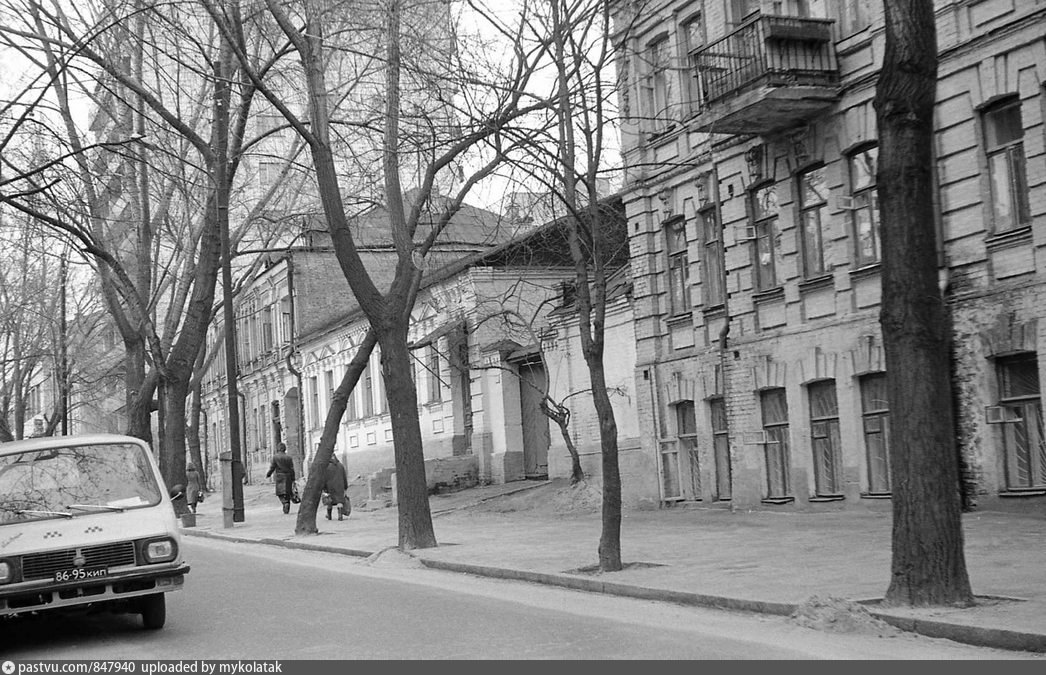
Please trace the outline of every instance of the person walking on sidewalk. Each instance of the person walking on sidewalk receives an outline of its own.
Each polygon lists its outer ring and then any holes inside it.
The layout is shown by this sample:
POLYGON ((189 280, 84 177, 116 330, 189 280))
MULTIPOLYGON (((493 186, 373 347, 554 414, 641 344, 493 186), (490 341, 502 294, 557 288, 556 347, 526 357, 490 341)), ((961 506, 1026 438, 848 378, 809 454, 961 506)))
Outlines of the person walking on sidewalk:
POLYGON ((202 482, 199 472, 193 463, 189 463, 186 467, 186 479, 187 486, 185 490, 188 506, 190 511, 195 514, 197 511, 197 503, 203 500, 202 482))
POLYGON ((351 514, 351 505, 346 493, 348 481, 346 468, 338 459, 336 454, 332 454, 329 462, 325 469, 324 493, 326 493, 324 501, 326 508, 326 519, 331 520, 333 507, 336 505, 338 509, 338 521, 343 520, 345 516, 351 514))
POLYGON ((291 499, 293 492, 293 485, 295 478, 295 472, 292 458, 286 452, 286 445, 281 442, 277 444, 276 452, 271 461, 269 469, 265 476, 267 478, 274 474, 275 492, 282 504, 284 514, 289 514, 291 499))

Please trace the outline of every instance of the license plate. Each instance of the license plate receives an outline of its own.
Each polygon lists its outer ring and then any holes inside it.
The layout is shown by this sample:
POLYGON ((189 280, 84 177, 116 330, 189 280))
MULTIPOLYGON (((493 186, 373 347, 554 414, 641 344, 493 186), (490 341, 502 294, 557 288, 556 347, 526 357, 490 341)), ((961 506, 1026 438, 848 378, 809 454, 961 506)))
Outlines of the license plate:
POLYGON ((59 582, 78 581, 104 577, 108 575, 108 568, 83 569, 78 568, 67 570, 61 570, 54 573, 54 581, 59 582))

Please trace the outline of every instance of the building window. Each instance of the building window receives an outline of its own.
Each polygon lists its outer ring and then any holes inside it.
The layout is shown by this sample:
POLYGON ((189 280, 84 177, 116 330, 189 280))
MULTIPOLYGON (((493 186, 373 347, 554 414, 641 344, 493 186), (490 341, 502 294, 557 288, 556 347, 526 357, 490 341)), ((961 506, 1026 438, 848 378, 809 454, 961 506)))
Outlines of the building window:
POLYGON ((860 387, 862 404, 863 430, 866 451, 868 478, 868 493, 881 495, 891 493, 889 451, 890 440, 889 411, 886 374, 881 373, 864 376, 860 380, 860 387))
POLYGON ((689 274, 689 267, 685 221, 682 217, 670 220, 666 227, 668 259, 670 311, 673 316, 686 314, 691 311, 689 274))
POLYGON ((698 221, 702 238, 703 256, 701 261, 702 265, 702 276, 703 300, 706 307, 715 307, 725 303, 725 273, 724 252, 722 233, 715 207, 710 207, 699 212, 698 221))
POLYGON ((367 364, 360 379, 363 385, 361 395, 363 407, 362 414, 364 418, 370 417, 374 415, 373 391, 373 380, 371 363, 367 364))
POLYGON ((291 305, 289 297, 283 297, 280 302, 281 320, 281 338, 284 343, 290 343, 293 338, 291 327, 291 305))
POLYGON ((259 184, 263 189, 267 189, 276 184, 279 179, 282 168, 281 162, 273 160, 260 160, 258 164, 258 178, 259 184))
POLYGON ((842 28, 844 36, 851 35, 867 28, 871 25, 873 15, 873 11, 871 5, 872 0, 844 0, 841 4, 841 20, 840 24, 842 28))
POLYGON ((319 387, 317 377, 313 376, 309 378, 310 407, 309 416, 310 424, 313 429, 319 427, 319 411, 320 407, 319 396, 319 387))
POLYGON ((435 344, 427 347, 426 357, 427 383, 428 381, 427 397, 426 401, 429 403, 437 403, 442 401, 442 390, 440 376, 440 356, 435 344))
POLYGON ((730 17, 733 23, 738 25, 751 15, 760 10, 760 0, 730 0, 730 17))
POLYGON ((262 332, 261 336, 263 352, 268 352, 272 350, 274 345, 273 334, 273 310, 271 306, 266 306, 262 312, 262 332))
POLYGON ((1030 214, 1023 142, 1023 130, 1020 103, 1017 99, 1010 99, 983 112, 986 148, 991 189, 994 226, 996 231, 1003 231, 1030 225, 1030 214))
POLYGON ((827 18, 827 0, 772 0, 770 4, 770 13, 775 15, 808 18, 827 18))
POLYGON ((662 38, 648 45, 647 52, 647 73, 645 83, 645 94, 647 113, 654 129, 660 130, 666 127, 668 120, 667 114, 670 95, 669 64, 669 43, 667 38, 662 38))
POLYGON ((872 146, 855 153, 849 157, 849 164, 852 205, 852 219, 855 237, 856 266, 861 267, 878 263, 880 259, 880 227, 876 183, 877 157, 878 147, 872 146))
POLYGON ((811 431, 815 480, 815 491, 817 496, 839 496, 842 492, 842 463, 840 441, 838 407, 834 379, 811 384, 807 387, 810 409, 811 431))
POLYGON ((767 497, 772 499, 789 497, 791 493, 790 480, 789 435, 788 410, 784 388, 775 388, 761 392, 760 400, 765 438, 764 450, 767 476, 767 497))
POLYGON ((759 292, 777 288, 780 284, 778 277, 782 265, 781 242, 781 234, 778 221, 778 205, 776 184, 769 184, 752 191, 750 198, 753 223, 756 259, 756 287, 759 292))
POLYGON ((686 94, 689 104, 689 110, 696 113, 701 107, 705 97, 705 91, 702 72, 698 67, 698 53, 705 47, 705 29, 702 15, 698 13, 684 21, 680 27, 681 42, 685 51, 684 60, 688 68, 685 79, 687 86, 686 94))
POLYGON ((327 370, 325 373, 325 387, 327 395, 326 404, 328 407, 332 404, 334 395, 335 385, 334 370, 327 370))
POLYGON ((721 398, 709 399, 709 404, 715 465, 716 490, 715 499, 719 501, 729 501, 732 496, 732 471, 730 457, 729 439, 725 399, 721 398))
POLYGON ((663 496, 665 500, 701 500, 701 487, 700 472, 697 449, 696 413, 694 401, 681 401, 673 406, 675 426, 675 437, 662 442, 661 447, 663 496))
POLYGON ((1005 463, 1006 485, 1011 490, 1046 488, 1046 442, 1044 438, 1037 358, 1034 354, 1022 354, 998 359, 997 368, 999 387, 999 405, 1010 410, 1009 421, 1002 424, 1005 463))
POLYGON ((828 194, 824 167, 819 167, 805 172, 799 175, 799 192, 802 266, 804 278, 809 279, 820 277, 826 273, 824 237, 825 218, 828 194))

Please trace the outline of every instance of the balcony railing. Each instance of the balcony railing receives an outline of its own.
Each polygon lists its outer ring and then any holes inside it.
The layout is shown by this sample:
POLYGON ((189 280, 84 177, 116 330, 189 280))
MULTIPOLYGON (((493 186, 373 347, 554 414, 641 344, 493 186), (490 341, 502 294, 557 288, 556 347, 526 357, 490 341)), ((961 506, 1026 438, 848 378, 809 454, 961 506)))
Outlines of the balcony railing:
POLYGON ((832 20, 770 15, 756 15, 733 32, 693 54, 691 63, 699 83, 701 109, 707 110, 722 101, 760 87, 832 87, 838 83, 838 70, 831 35, 832 20))

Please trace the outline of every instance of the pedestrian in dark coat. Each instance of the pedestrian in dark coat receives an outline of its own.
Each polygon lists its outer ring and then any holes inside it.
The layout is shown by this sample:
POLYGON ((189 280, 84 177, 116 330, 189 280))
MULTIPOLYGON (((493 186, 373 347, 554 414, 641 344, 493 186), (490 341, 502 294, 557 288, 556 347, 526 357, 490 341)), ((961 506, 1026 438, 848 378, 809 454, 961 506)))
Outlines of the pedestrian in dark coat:
POLYGON ((286 445, 281 442, 277 444, 276 452, 271 461, 269 469, 266 474, 266 478, 274 474, 275 493, 283 505, 283 513, 288 514, 290 510, 291 497, 293 493, 293 485, 295 478, 295 472, 292 458, 286 452, 286 445))
POLYGON ((332 454, 330 461, 326 467, 324 476, 325 480, 324 485, 326 512, 326 519, 331 520, 333 507, 338 506, 338 520, 343 520, 345 516, 351 514, 351 505, 346 493, 348 482, 347 472, 345 467, 338 459, 336 454, 332 454))
POLYGON ((190 463, 186 465, 186 488, 185 490, 188 507, 192 513, 196 513, 197 509, 197 503, 202 501, 203 494, 201 477, 194 464, 190 463))

